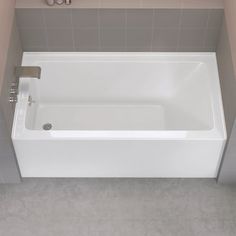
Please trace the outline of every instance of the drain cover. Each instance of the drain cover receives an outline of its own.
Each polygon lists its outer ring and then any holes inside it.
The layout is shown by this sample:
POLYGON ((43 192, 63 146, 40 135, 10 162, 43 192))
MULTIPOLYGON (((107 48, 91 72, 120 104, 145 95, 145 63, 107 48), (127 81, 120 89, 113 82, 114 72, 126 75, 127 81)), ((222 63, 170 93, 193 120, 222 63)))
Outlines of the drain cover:
POLYGON ((47 123, 43 125, 43 129, 46 130, 51 130, 52 128, 52 124, 51 123, 47 123))

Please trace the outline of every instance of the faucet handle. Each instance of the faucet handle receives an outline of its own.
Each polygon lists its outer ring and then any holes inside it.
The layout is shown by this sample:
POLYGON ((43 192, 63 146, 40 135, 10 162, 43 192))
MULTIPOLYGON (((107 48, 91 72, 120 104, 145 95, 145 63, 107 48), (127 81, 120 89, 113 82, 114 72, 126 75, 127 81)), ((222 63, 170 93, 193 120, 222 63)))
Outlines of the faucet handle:
POLYGON ((18 91, 17 87, 11 87, 10 89, 10 93, 11 95, 15 95, 19 92, 18 91))
POLYGON ((15 96, 10 96, 9 98, 9 102, 12 104, 16 103, 17 101, 17 97, 15 96))
POLYGON ((11 84, 10 91, 9 89, 10 96, 15 95, 19 94, 18 93, 18 83, 16 82, 12 82, 11 84))
POLYGON ((72 2, 72 0, 65 0, 65 4, 68 5, 70 5, 72 2))
POLYGON ((64 3, 64 0, 55 0, 56 4, 61 5, 64 3))
POLYGON ((52 6, 55 4, 55 0, 46 0, 47 5, 52 6))

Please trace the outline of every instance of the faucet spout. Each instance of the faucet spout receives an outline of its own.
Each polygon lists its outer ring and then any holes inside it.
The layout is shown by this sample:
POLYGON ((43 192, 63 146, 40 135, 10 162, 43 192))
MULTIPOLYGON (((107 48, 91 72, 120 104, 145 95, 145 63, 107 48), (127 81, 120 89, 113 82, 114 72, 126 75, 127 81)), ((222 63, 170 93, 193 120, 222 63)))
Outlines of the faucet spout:
POLYGON ((41 68, 37 66, 17 66, 15 69, 15 73, 16 79, 18 79, 22 77, 27 78, 35 78, 40 79, 41 77, 41 68))

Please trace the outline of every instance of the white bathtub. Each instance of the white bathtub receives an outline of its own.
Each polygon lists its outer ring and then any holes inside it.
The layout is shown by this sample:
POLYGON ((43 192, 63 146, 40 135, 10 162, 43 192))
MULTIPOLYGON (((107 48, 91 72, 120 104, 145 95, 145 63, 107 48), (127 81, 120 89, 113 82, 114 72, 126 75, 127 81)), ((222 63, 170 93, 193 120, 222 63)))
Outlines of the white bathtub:
POLYGON ((23 177, 209 177, 216 178, 226 138, 226 132, 215 53, 24 53, 23 65, 32 66, 40 66, 42 70, 41 80, 26 78, 20 79, 18 100, 15 113, 12 137, 20 168, 23 177), (52 123, 52 129, 47 131, 42 128, 45 123, 52 123), (30 105, 28 101, 30 95, 35 102, 30 105))

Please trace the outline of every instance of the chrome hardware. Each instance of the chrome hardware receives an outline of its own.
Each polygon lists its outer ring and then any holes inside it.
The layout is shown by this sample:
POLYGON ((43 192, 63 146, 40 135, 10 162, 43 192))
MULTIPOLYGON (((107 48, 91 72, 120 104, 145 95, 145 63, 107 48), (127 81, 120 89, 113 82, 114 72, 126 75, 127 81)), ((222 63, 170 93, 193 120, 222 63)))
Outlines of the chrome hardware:
POLYGON ((34 103, 36 103, 35 99, 34 101, 31 95, 28 97, 28 105, 30 106, 34 103))
POLYGON ((52 6, 55 4, 55 0, 46 0, 47 5, 52 6))
POLYGON ((44 124, 42 128, 47 131, 47 130, 51 130, 52 128, 52 124, 51 123, 47 123, 45 124, 44 124))
POLYGON ((10 94, 9 98, 9 102, 11 103, 15 103, 17 102, 17 98, 18 90, 17 84, 16 82, 12 82, 9 93, 10 94))
POLYGON ((40 79, 41 75, 41 68, 36 66, 19 66, 15 68, 15 74, 17 79, 21 78, 19 77, 30 78, 35 78, 40 79))
POLYGON ((11 88, 10 90, 10 94, 13 95, 17 95, 18 91, 17 88, 11 88))
POLYGON ((65 0, 65 4, 68 5, 70 5, 72 2, 72 0, 65 0))
MULTIPOLYGON (((17 102, 17 98, 18 90, 19 80, 21 77, 26 78, 35 78, 40 79, 41 75, 41 68, 36 66, 18 66, 16 67, 15 68, 15 73, 16 79, 15 81, 11 83, 11 85, 9 93, 10 94, 9 101, 11 103, 15 103, 17 102)), ((31 96, 29 96, 28 101, 29 106, 33 105, 32 104, 32 103, 36 103, 34 102, 31 96)))
POLYGON ((17 97, 15 96, 10 96, 9 98, 9 102, 12 103, 12 104, 17 102, 17 97))
POLYGON ((61 5, 64 3, 64 0, 55 0, 56 4, 61 5))
POLYGON ((12 85, 9 92, 11 95, 17 95, 18 91, 18 90, 17 86, 13 85, 12 85))
POLYGON ((60 5, 65 4, 66 5, 70 5, 72 2, 72 0, 45 0, 47 4, 47 5, 52 6, 56 4, 60 5))
POLYGON ((11 88, 14 87, 18 88, 16 87, 18 87, 18 83, 16 82, 12 82, 11 84, 11 88))

